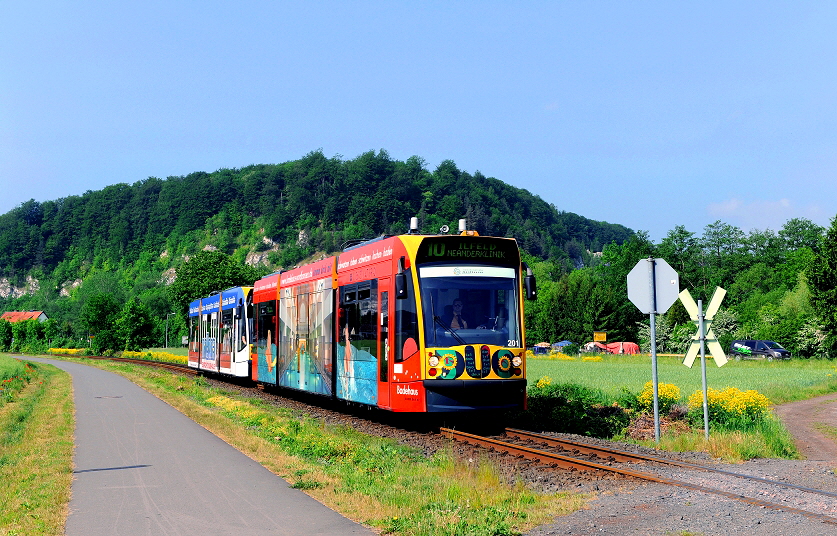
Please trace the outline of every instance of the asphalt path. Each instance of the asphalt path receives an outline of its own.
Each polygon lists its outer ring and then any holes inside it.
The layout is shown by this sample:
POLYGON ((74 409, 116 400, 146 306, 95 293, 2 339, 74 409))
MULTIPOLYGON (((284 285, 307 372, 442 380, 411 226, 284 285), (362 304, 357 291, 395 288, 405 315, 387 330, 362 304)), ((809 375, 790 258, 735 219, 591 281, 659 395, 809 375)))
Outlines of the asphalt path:
POLYGON ((76 415, 74 477, 66 531, 67 536, 201 535, 329 535, 374 534, 369 529, 342 516, 298 490, 162 401, 120 376, 97 368, 58 360, 22 357, 27 360, 49 363, 72 374, 76 415))

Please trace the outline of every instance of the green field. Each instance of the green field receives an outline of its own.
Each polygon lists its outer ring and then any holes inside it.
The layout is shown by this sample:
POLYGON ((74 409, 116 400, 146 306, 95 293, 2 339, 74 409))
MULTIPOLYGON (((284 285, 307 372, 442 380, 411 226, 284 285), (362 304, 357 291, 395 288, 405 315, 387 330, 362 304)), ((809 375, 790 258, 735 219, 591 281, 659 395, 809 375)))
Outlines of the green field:
MULTIPOLYGON (((742 390, 754 389, 765 395, 774 403, 782 403, 837 391, 837 362, 826 360, 810 360, 795 359, 786 361, 730 361, 719 369, 712 360, 707 360, 707 379, 708 387, 721 390, 727 387, 736 387, 742 390)), ((602 356, 603 361, 582 361, 579 357, 572 361, 543 358, 529 358, 527 368, 528 383, 533 386, 542 376, 549 376, 553 383, 575 383, 600 389, 609 395, 616 396, 623 388, 635 393, 640 392, 644 384, 652 379, 651 358, 647 355, 632 356, 602 356)), ((658 357, 658 382, 673 384, 680 388, 683 400, 696 391, 701 389, 701 372, 699 358, 690 370, 682 364, 682 358, 668 357, 658 357)))

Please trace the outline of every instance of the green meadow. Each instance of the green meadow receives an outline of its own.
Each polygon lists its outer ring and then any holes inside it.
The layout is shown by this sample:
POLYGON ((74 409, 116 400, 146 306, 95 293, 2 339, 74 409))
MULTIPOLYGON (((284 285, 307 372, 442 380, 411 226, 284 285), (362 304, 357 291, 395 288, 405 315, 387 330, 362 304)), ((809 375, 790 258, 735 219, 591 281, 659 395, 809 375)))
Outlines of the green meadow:
MULTIPOLYGON (((772 403, 777 404, 798 400, 837 391, 837 363, 829 360, 816 360, 794 359, 786 361, 730 361, 722 367, 717 367, 712 359, 707 359, 707 387, 721 390, 727 387, 735 387, 744 391, 754 389, 768 397, 772 403)), ((607 395, 614 397, 624 390, 636 393, 641 391, 645 383, 652 380, 651 357, 646 354, 634 356, 602 356, 602 361, 583 361, 579 356, 571 360, 548 358, 529 358, 527 362, 527 374, 530 385, 534 385, 541 377, 548 376, 555 383, 573 383, 600 389, 607 395)), ((691 369, 683 365, 681 357, 658 356, 658 382, 679 386, 684 401, 692 393, 701 389, 702 381, 699 357, 691 369)))

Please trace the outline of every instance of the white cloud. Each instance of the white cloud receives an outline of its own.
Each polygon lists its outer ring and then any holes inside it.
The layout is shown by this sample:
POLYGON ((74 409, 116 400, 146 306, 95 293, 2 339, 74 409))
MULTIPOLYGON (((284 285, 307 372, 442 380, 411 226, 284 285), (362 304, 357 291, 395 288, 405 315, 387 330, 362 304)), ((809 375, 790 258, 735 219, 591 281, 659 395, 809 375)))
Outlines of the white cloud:
POLYGON ((801 206, 786 198, 775 200, 755 200, 747 202, 735 198, 707 205, 706 211, 711 220, 719 220, 738 227, 744 231, 769 229, 777 231, 789 220, 795 218, 805 218, 825 227, 829 224, 829 215, 817 204, 801 206))

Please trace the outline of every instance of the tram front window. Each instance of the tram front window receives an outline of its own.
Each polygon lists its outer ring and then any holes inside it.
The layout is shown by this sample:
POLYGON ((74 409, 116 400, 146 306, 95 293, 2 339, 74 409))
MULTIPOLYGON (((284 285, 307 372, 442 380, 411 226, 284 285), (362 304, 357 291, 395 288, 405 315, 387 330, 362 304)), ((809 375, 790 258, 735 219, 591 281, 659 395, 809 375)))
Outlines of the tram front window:
POLYGON ((419 272, 426 345, 433 347, 445 347, 469 344, 520 347, 521 343, 518 309, 517 282, 513 268, 482 266, 445 266, 420 267, 419 272))

